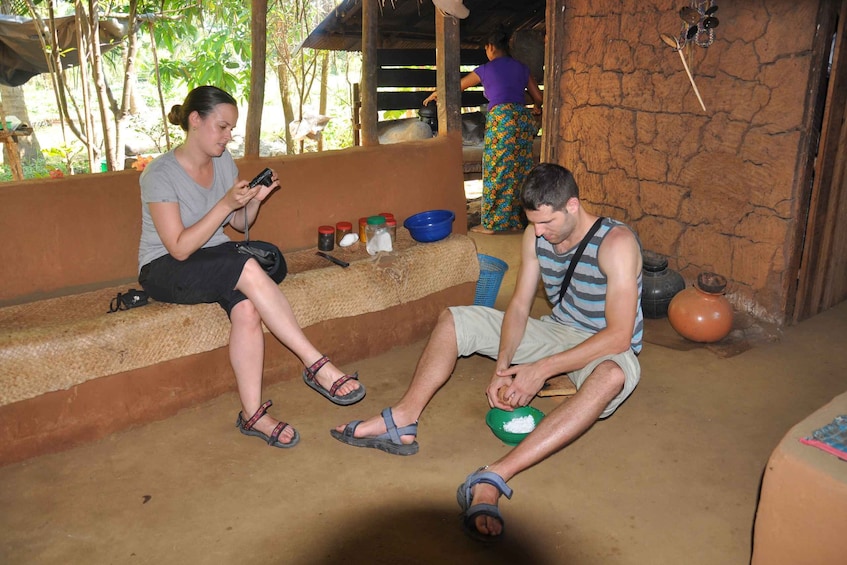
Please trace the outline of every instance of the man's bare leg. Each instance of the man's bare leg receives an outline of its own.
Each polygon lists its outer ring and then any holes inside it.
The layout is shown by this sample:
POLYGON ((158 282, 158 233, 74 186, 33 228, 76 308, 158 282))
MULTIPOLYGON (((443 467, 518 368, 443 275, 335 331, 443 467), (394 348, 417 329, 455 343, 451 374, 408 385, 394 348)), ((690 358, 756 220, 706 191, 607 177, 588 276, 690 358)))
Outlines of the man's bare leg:
MULTIPOLYGON (((545 416, 536 429, 519 444, 502 458, 488 466, 487 470, 501 476, 507 482, 516 475, 541 461, 572 442, 593 425, 605 408, 622 390, 625 380, 624 373, 617 364, 611 361, 607 361, 600 364, 582 385, 576 394, 545 416)), ((498 488, 486 483, 478 483, 473 488, 473 505, 486 503, 496 505, 500 495, 498 488)), ((499 536, 502 531, 502 522, 490 516, 480 515, 475 518, 476 529, 481 533, 492 536, 499 536)))
MULTIPOLYGON (((393 418, 398 428, 416 422, 430 400, 451 376, 458 356, 454 320, 450 311, 446 308, 440 315, 438 321, 418 362, 411 383, 401 399, 392 408, 393 418)), ((374 437, 386 432, 386 426, 381 416, 377 415, 363 422, 356 428, 355 437, 374 437)), ((414 436, 402 436, 403 443, 412 443, 414 436)), ((335 428, 338 432, 342 432, 346 426, 342 425, 335 428)))

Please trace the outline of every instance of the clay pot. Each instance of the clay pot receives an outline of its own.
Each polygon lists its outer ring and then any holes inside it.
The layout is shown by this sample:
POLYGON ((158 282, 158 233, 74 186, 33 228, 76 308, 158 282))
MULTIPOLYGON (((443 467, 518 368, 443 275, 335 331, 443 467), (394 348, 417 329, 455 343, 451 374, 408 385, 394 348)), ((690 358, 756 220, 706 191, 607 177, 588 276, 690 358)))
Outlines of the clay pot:
POLYGON ((695 342, 708 343, 719 341, 728 335, 732 328, 733 320, 732 307, 724 295, 727 282, 725 277, 714 273, 704 272, 698 275, 697 284, 675 294, 668 307, 668 320, 675 331, 685 338, 695 342))
POLYGON ((643 251, 642 291, 641 304, 644 317, 656 319, 667 316, 668 307, 674 296, 685 288, 685 282, 682 276, 677 272, 668 268, 668 261, 666 257, 651 251, 643 251))

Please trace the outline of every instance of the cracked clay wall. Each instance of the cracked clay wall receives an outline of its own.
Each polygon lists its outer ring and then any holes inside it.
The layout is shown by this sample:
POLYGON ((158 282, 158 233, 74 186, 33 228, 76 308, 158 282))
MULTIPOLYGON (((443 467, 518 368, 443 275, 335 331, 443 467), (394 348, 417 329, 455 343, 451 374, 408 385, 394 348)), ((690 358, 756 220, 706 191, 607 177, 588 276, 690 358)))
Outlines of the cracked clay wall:
POLYGON ((661 32, 678 37, 683 24, 678 10, 691 3, 686 0, 555 0, 563 31, 554 30, 553 62, 561 66, 558 90, 548 92, 548 108, 556 108, 558 126, 549 139, 555 160, 572 170, 592 211, 624 220, 635 228, 646 248, 668 255, 671 268, 678 269, 690 283, 701 270, 714 271, 729 278, 728 297, 737 308, 759 319, 783 324, 785 314, 789 264, 795 251, 793 238, 799 182, 795 179, 818 2, 814 0, 778 0, 720 1, 714 44, 705 48, 690 43, 683 51, 706 106, 704 113, 685 73, 679 54, 660 40, 661 32))

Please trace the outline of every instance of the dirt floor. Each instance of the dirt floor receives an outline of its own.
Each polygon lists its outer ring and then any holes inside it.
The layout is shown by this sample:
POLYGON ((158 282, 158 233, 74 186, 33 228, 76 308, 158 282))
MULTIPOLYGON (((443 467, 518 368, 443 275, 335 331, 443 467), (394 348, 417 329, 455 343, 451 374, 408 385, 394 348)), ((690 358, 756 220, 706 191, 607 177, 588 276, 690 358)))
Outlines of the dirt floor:
MULTIPOLYGON (((598 423, 577 442, 513 479, 514 498, 500 501, 507 527, 503 541, 487 547, 468 539, 459 528, 456 488, 469 472, 503 455, 507 449, 484 425, 487 406, 483 393, 494 362, 477 356, 459 361, 453 378, 430 405, 420 421, 420 454, 407 458, 343 445, 329 436, 331 426, 374 414, 401 396, 424 342, 342 368, 359 371, 370 392, 362 403, 348 408, 331 405, 304 385, 297 374, 266 391, 275 402, 274 413, 296 425, 303 438, 292 450, 272 449, 234 429, 239 400, 233 392, 159 422, 120 433, 85 446, 0 468, 0 563, 168 564, 172 563, 389 564, 476 563, 733 565, 748 563, 760 479, 769 454, 789 428, 847 388, 847 303, 777 335, 727 348, 694 345, 675 338, 664 319, 648 325, 641 361, 644 376, 635 394, 609 419, 598 423)), ((481 252, 502 257, 516 267, 518 235, 475 236, 481 252)), ((497 304, 503 306, 514 284, 515 267, 507 273, 497 304)), ((532 404, 546 412, 563 400, 541 397, 532 404)))

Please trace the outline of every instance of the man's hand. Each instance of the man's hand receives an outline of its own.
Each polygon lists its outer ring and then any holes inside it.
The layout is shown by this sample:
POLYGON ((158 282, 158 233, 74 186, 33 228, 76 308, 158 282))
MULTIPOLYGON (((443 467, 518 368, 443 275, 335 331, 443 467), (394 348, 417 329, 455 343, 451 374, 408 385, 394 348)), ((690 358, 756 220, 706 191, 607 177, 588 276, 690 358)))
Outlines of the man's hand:
POLYGON ((489 386, 487 393, 490 406, 509 411, 517 407, 527 406, 541 389, 546 381, 546 377, 538 371, 533 363, 521 365, 516 365, 496 372, 489 386))
POLYGON ((495 372, 486 391, 487 398, 491 407, 509 411, 513 409, 508 397, 510 394, 510 387, 514 380, 510 377, 504 377, 495 372))

